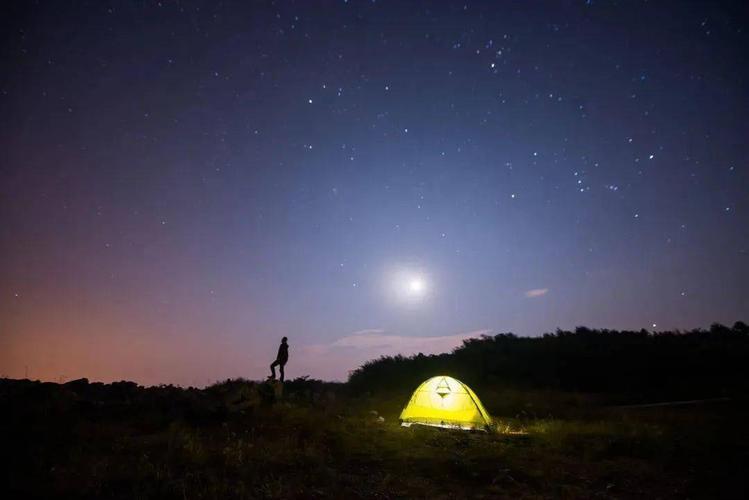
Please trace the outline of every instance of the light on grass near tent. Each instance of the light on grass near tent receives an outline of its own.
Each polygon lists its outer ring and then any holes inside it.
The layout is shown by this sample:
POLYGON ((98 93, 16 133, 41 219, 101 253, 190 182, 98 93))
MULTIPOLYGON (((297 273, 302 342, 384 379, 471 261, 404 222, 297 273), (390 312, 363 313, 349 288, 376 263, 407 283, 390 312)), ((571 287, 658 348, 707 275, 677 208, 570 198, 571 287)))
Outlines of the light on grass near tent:
POLYGON ((456 379, 445 375, 440 375, 429 379, 421 384, 415 391, 400 416, 401 425, 407 427, 413 424, 469 430, 486 430, 492 423, 492 419, 476 395, 468 386, 456 379))

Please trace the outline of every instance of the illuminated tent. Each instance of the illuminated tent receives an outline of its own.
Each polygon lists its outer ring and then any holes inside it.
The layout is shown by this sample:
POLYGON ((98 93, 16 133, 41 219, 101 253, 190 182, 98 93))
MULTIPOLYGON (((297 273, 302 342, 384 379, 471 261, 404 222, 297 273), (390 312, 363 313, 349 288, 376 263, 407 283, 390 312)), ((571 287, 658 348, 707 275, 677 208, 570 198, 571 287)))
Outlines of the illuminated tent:
POLYGON ((401 424, 407 427, 413 424, 418 424, 449 428, 472 429, 486 429, 493 421, 474 392, 466 385, 454 378, 447 376, 436 376, 422 383, 414 392, 410 400, 400 415, 401 424))

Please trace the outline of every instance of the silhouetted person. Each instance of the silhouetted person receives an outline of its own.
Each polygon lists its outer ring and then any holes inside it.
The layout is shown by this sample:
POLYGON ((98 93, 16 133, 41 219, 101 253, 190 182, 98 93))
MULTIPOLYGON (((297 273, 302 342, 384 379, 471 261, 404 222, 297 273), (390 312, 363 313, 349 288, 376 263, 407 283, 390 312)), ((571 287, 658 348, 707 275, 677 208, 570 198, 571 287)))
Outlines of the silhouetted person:
POLYGON ((276 366, 279 366, 280 376, 280 381, 283 382, 284 380, 284 367, 288 360, 288 350, 287 337, 283 337, 280 345, 278 351, 276 360, 270 365, 271 371, 272 373, 270 378, 275 380, 276 376, 275 369, 276 366))

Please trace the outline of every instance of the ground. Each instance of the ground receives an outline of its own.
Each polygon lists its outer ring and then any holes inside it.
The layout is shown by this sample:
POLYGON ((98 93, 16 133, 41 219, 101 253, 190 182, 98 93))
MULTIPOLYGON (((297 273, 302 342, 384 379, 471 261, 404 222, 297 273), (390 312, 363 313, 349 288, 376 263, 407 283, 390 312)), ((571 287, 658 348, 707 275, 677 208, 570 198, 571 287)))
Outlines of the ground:
POLYGON ((46 497, 69 498, 421 498, 746 498, 749 491, 744 469, 749 457, 749 441, 745 427, 749 404, 735 400, 694 405, 648 408, 615 408, 603 406, 593 396, 508 390, 488 394, 485 404, 499 422, 491 432, 471 432, 422 427, 400 428, 397 418, 408 394, 348 395, 346 386, 307 381, 290 382, 280 398, 271 385, 234 380, 203 390, 166 387, 144 389, 129 383, 106 385, 78 382, 66 385, 1 380, 2 440, 8 459, 3 483, 13 498, 46 497))

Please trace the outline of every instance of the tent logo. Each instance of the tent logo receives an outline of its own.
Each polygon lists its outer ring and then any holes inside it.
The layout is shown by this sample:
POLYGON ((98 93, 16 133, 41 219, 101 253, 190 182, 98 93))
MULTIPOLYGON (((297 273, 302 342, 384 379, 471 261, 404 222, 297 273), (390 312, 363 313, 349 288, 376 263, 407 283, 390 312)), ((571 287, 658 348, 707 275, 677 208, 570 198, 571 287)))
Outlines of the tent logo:
POLYGON ((446 379, 443 377, 439 384, 438 384, 436 389, 435 392, 442 398, 444 398, 451 393, 451 391, 446 379))

